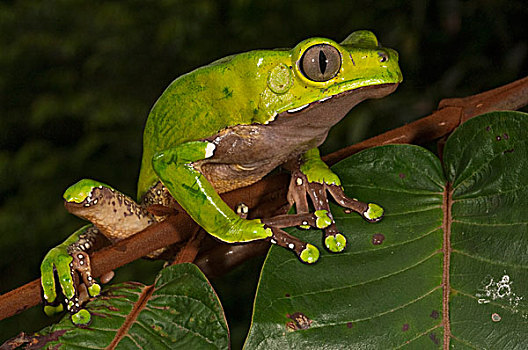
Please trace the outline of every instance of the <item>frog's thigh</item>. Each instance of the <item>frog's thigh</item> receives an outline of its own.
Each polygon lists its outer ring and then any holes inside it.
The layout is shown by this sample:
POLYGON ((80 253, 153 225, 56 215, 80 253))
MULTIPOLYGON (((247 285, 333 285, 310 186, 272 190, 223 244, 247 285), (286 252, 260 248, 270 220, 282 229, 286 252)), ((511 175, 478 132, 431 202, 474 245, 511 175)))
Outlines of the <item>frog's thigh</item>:
POLYGON ((153 158, 153 168, 170 193, 195 221, 213 236, 228 243, 245 242, 271 237, 272 233, 270 229, 265 228, 260 220, 246 220, 241 218, 223 201, 204 175, 195 169, 191 163, 212 157, 215 148, 214 144, 206 141, 195 141, 182 144, 158 153, 153 158))

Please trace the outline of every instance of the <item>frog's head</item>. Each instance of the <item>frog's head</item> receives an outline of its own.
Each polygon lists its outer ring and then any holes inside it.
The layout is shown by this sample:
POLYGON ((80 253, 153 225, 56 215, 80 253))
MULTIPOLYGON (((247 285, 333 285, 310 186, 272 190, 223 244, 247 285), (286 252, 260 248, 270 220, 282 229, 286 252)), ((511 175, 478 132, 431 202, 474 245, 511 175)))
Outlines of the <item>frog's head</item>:
POLYGON ((380 98, 393 92, 402 80, 402 74, 398 64, 398 55, 395 50, 381 47, 375 35, 369 31, 363 30, 354 32, 340 43, 324 38, 312 38, 302 41, 291 50, 289 56, 290 62, 285 62, 271 71, 268 77, 268 88, 275 93, 268 94, 270 105, 274 105, 274 113, 281 114, 285 112, 294 113, 301 111, 315 104, 321 103, 330 99, 344 101, 354 100, 353 104, 347 102, 348 110, 361 101, 370 98, 380 98), (354 98, 340 99, 345 95, 354 95, 354 98))
POLYGON ((292 68, 297 78, 306 89, 318 90, 329 96, 362 87, 383 84, 396 84, 402 82, 402 75, 398 63, 398 54, 394 50, 380 47, 377 39, 371 31, 355 31, 339 44, 330 39, 318 38, 307 39, 298 44, 292 51, 292 68))

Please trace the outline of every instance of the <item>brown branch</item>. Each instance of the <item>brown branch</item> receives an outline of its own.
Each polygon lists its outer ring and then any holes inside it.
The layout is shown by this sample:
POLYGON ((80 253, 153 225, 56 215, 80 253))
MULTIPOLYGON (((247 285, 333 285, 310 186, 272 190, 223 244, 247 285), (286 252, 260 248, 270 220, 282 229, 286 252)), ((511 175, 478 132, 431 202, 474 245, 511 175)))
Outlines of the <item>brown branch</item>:
MULTIPOLYGON (((440 101, 439 109, 430 115, 414 122, 351 146, 345 148, 324 157, 326 162, 333 164, 359 151, 375 146, 394 143, 421 143, 439 138, 447 135, 463 122, 472 117, 485 112, 508 109, 518 109, 528 104, 528 76, 505 86, 465 98, 447 99, 440 101)), ((181 210, 177 215, 144 230, 135 235, 92 254, 93 275, 97 277, 146 255, 153 251, 188 239, 192 233, 196 232, 196 224, 181 210)), ((222 196, 224 200, 233 207, 243 201, 250 209, 251 216, 266 217, 281 211, 287 205, 286 198, 289 177, 285 174, 271 175, 251 186, 233 191, 222 196)), ((219 245, 199 255, 195 261, 207 275, 219 275, 253 256, 261 254, 267 250, 267 243, 256 242, 243 245, 219 245)), ((0 296, 0 320, 13 315, 42 302, 40 278, 0 296)))

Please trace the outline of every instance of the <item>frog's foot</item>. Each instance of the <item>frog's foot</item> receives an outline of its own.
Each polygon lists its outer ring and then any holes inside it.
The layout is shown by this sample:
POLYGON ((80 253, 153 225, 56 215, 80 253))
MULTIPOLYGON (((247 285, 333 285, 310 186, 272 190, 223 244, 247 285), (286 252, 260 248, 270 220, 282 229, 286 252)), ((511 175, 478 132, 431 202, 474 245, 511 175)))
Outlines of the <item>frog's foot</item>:
MULTIPOLYGON (((313 213, 293 214, 282 215, 270 218, 263 219, 263 223, 272 228, 280 228, 298 226, 307 229, 311 227, 319 229, 323 229, 326 234, 324 243, 328 250, 332 252, 340 252, 344 250, 346 246, 346 238, 340 233, 335 230, 335 224, 328 211, 326 210, 318 210, 313 213)), ((297 245, 292 245, 286 243, 282 246, 292 249, 297 245)), ((282 238, 284 242, 290 236, 282 238)), ((283 235, 286 233, 281 230, 283 235)), ((295 252, 299 255, 298 251, 295 252)))
POLYGON ((297 226, 308 228, 312 227, 320 229, 324 229, 330 226, 333 222, 327 210, 318 210, 313 213, 293 214, 278 215, 270 218, 262 219, 263 224, 267 227, 271 228, 272 232, 272 236, 270 242, 294 251, 301 261, 308 264, 315 263, 319 257, 319 250, 314 246, 286 233, 281 228, 297 226))
MULTIPOLYGON (((326 248, 331 252, 338 253, 343 251, 346 247, 346 239, 344 235, 338 231, 330 211, 327 194, 328 191, 336 201, 342 206, 358 213, 369 222, 375 222, 381 220, 383 213, 383 209, 378 205, 371 203, 368 204, 346 197, 341 186, 334 183, 339 183, 339 180, 332 182, 310 182, 307 177, 300 171, 293 171, 288 194, 288 199, 291 205, 295 204, 298 213, 307 213, 309 209, 307 195, 309 196, 316 212, 324 211, 327 212, 331 222, 326 227, 322 228, 324 232, 324 243, 326 248)), ((316 226, 311 227, 321 228, 316 226)))
POLYGON ((91 266, 89 256, 88 254, 82 251, 72 252, 72 261, 70 264, 70 270, 71 276, 74 276, 74 280, 80 277, 82 284, 75 288, 73 297, 69 298, 65 297, 64 303, 72 321, 75 325, 82 326, 87 326, 91 321, 91 315, 86 309, 82 308, 83 303, 90 297, 88 296, 95 297, 100 294, 101 288, 95 281, 91 274, 91 266))
POLYGON ((70 313, 75 324, 81 325, 85 325, 91 321, 87 315, 87 311, 81 308, 83 301, 79 296, 78 280, 80 276, 85 285, 88 292, 91 296, 97 296, 100 291, 100 287, 94 280, 91 275, 89 256, 85 251, 91 248, 95 242, 98 231, 94 226, 85 226, 76 232, 60 245, 50 250, 44 259, 41 265, 41 280, 45 303, 44 310, 47 315, 51 315, 63 311, 65 306, 70 313), (58 298, 55 281, 55 272, 57 275, 64 299, 58 298))

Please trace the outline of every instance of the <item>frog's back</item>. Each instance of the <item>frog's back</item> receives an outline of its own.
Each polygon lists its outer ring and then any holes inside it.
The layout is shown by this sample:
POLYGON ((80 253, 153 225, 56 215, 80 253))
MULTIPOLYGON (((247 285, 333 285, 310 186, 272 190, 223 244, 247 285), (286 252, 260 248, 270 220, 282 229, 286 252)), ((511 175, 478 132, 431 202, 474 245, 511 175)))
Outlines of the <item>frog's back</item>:
POLYGON ((265 88, 266 82, 253 76, 259 73, 249 69, 240 69, 240 65, 244 64, 256 66, 260 51, 253 51, 224 58, 209 65, 197 69, 174 80, 167 88, 155 104, 149 114, 144 131, 142 164, 138 184, 138 201, 151 186, 157 182, 157 176, 152 168, 152 158, 156 153, 185 142, 207 138, 230 126, 257 123, 262 123, 269 116, 264 116, 258 107, 260 94, 265 88))

